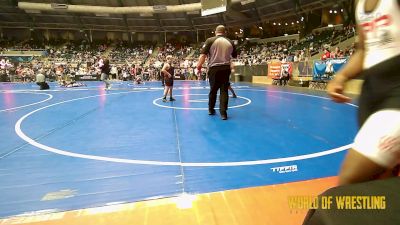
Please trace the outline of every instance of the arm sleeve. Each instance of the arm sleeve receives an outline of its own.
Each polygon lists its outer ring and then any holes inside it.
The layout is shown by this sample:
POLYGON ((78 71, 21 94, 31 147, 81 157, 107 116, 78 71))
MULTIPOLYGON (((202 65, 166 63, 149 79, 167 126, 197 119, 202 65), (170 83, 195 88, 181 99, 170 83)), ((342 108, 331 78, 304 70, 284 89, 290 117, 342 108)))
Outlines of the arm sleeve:
POLYGON ((207 39, 203 46, 202 47, 200 51, 201 55, 202 54, 208 55, 209 53, 209 51, 213 43, 214 42, 210 39, 207 39))

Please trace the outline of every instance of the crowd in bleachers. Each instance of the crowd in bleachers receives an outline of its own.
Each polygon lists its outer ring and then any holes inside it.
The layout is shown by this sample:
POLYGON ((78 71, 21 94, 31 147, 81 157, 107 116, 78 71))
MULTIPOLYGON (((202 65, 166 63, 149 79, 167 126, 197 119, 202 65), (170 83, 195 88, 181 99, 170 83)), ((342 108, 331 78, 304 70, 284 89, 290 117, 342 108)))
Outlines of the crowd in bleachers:
POLYGON ((284 42, 264 44, 248 44, 242 47, 239 51, 238 59, 234 61, 236 65, 260 65, 264 64, 265 65, 269 63, 270 61, 274 60, 285 61, 289 61, 289 56, 291 56, 293 52, 289 52, 289 47, 297 43, 292 41, 284 41, 284 42))
MULTIPOLYGON (((59 45, 45 45, 44 47, 47 53, 44 57, 34 59, 33 61, 16 65, 4 66, 0 73, 8 76, 10 81, 19 81, 26 82, 33 81, 38 70, 42 69, 48 79, 53 80, 68 80, 72 79, 76 76, 95 75, 99 75, 100 71, 97 64, 100 58, 108 57, 111 62, 111 69, 110 74, 112 79, 125 80, 134 80, 139 76, 144 80, 157 80, 161 78, 159 72, 167 55, 174 55, 174 66, 177 68, 184 68, 195 67, 197 62, 192 58, 188 58, 194 47, 186 46, 175 46, 168 44, 159 47, 149 44, 137 45, 133 46, 123 42, 102 44, 89 44, 85 41, 78 43, 72 43, 70 42, 59 45)), ((187 72, 180 70, 179 72, 187 74, 187 72)), ((27 44, 26 49, 32 48, 27 44)))
MULTIPOLYGON (((247 43, 239 49, 239 58, 235 62, 236 65, 261 65, 270 63, 271 61, 278 60, 282 62, 296 62, 308 60, 317 53, 327 51, 331 52, 331 47, 349 38, 354 36, 355 32, 353 27, 347 27, 343 29, 329 30, 312 33, 304 38, 300 41, 284 41, 273 43, 263 44, 247 43)), ((333 54, 332 53, 333 58, 348 57, 354 54, 355 48, 354 44, 342 50, 336 48, 333 54)))
MULTIPOLYGON (((38 69, 42 69, 49 80, 72 79, 76 76, 93 75, 100 75, 97 63, 101 57, 109 57, 111 64, 111 75, 113 79, 124 80, 134 80, 138 75, 144 80, 160 80, 160 70, 167 55, 174 56, 174 67, 187 79, 197 79, 192 76, 197 74, 196 64, 200 53, 199 46, 186 46, 168 43, 161 46, 151 43, 132 45, 125 42, 112 43, 108 42, 104 43, 100 42, 90 43, 85 40, 78 42, 69 42, 63 43, 57 39, 45 42, 35 42, 31 40, 17 44, 13 41, 1 39, 0 44, 2 53, 11 49, 44 49, 48 55, 41 57, 36 57, 33 61, 24 63, 11 63, 9 59, 4 58, 0 59, 0 76, 7 76, 10 81, 33 81, 38 69)), ((354 35, 354 28, 348 27, 338 30, 327 30, 310 34, 300 41, 285 41, 265 44, 245 43, 238 47, 239 53, 238 59, 234 61, 234 65, 265 65, 275 60, 283 62, 297 62, 307 60, 314 54, 324 51, 320 59, 348 57, 353 54, 355 50, 354 44, 342 50, 337 48, 331 52, 330 47, 354 35)))
POLYGON ((147 64, 151 67, 155 67, 158 72, 167 58, 165 57, 169 55, 173 56, 173 66, 178 74, 183 76, 186 79, 195 79, 198 77, 194 77, 197 73, 196 64, 197 66, 197 61, 199 56, 196 52, 197 47, 189 46, 176 45, 168 43, 156 49, 157 54, 150 57, 147 64))

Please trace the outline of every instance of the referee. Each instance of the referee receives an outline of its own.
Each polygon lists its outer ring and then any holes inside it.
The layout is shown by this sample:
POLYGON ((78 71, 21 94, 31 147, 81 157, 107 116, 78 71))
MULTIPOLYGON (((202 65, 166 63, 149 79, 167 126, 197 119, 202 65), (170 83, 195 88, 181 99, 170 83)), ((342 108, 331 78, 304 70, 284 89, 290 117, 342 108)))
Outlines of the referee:
POLYGON ((198 72, 199 70, 201 74, 202 65, 206 62, 205 61, 208 56, 208 74, 210 86, 209 101, 209 115, 215 115, 215 107, 218 90, 220 90, 220 114, 222 120, 227 120, 228 99, 228 95, 229 79, 231 71, 231 59, 237 57, 237 52, 235 47, 232 41, 225 36, 226 32, 226 28, 222 25, 220 25, 216 28, 215 35, 217 36, 207 39, 201 50, 201 54, 197 66, 198 72))

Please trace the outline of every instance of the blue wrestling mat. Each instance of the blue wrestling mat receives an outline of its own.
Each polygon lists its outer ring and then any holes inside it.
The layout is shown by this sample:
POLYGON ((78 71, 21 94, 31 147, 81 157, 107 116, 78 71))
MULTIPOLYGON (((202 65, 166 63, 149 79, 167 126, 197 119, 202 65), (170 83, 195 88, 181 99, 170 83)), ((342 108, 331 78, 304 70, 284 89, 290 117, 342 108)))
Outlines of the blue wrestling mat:
POLYGON ((105 91, 103 83, 97 82, 86 83, 88 87, 62 88, 52 83, 49 91, 39 91, 36 84, 14 84, 0 83, 0 131, 1 135, 0 150, 0 218, 30 213, 61 211, 174 196, 184 192, 194 194, 285 183, 337 175, 340 164, 356 133, 356 106, 352 104, 335 104, 322 93, 299 89, 254 86, 250 84, 238 84, 232 85, 239 98, 230 98, 227 121, 222 121, 219 116, 208 116, 208 84, 204 82, 181 82, 177 81, 174 90, 175 102, 161 102, 163 88, 159 82, 136 85, 126 82, 114 83, 111 91, 105 91))

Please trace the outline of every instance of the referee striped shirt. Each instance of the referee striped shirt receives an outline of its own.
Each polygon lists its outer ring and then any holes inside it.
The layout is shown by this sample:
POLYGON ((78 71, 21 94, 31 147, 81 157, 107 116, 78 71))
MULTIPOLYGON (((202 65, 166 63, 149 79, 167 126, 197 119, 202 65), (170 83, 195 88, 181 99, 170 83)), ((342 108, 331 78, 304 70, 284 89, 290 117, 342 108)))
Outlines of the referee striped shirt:
POLYGON ((208 56, 208 66, 209 68, 219 66, 223 66, 230 65, 231 63, 231 59, 237 57, 237 51, 235 46, 233 42, 229 39, 222 35, 219 35, 214 37, 207 39, 201 50, 201 54, 204 54, 208 56))

